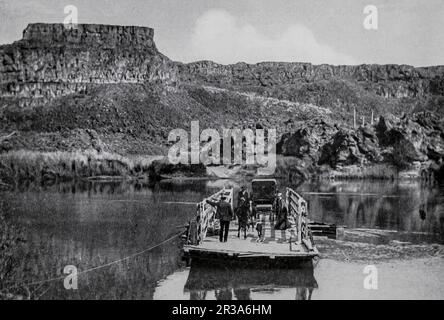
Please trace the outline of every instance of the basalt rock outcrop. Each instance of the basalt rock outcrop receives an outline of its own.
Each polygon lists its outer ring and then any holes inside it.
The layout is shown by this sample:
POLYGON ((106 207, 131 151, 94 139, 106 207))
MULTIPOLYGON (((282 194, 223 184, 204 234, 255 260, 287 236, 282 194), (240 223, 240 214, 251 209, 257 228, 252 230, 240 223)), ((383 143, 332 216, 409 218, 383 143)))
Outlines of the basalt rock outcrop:
POLYGON ((392 117, 389 119, 381 118, 376 128, 379 139, 383 148, 391 149, 392 151, 389 156, 394 163, 401 167, 405 167, 415 162, 424 163, 429 163, 434 169, 437 165, 441 165, 444 158, 444 122, 442 118, 434 114, 420 113, 412 116, 399 119, 392 117))
POLYGON ((319 154, 322 147, 327 144, 338 131, 340 129, 332 121, 328 121, 324 119, 314 119, 305 123, 293 133, 285 133, 277 145, 277 153, 286 156, 294 156, 313 163, 317 163, 319 159, 319 154))
POLYGON ((177 72, 175 65, 158 51, 154 42, 154 30, 146 27, 128 27, 104 25, 82 24, 70 28, 62 24, 31 24, 24 30, 22 39, 9 45, 0 46, 0 97, 12 99, 19 102, 21 106, 34 106, 43 104, 56 97, 77 92, 87 92, 91 86, 99 84, 130 83, 149 83, 162 85, 166 88, 176 86, 177 72))
POLYGON ((356 129, 341 127, 328 122, 316 120, 305 123, 293 133, 284 135, 278 145, 277 152, 283 155, 296 157, 306 162, 313 173, 322 166, 327 166, 335 170, 340 170, 349 166, 355 166, 362 168, 377 165, 388 165, 399 171, 413 170, 416 176, 427 176, 434 175, 436 179, 440 177, 444 160, 444 119, 432 113, 426 112, 420 112, 407 117, 399 118, 393 116, 383 117, 373 126, 362 126, 356 129))

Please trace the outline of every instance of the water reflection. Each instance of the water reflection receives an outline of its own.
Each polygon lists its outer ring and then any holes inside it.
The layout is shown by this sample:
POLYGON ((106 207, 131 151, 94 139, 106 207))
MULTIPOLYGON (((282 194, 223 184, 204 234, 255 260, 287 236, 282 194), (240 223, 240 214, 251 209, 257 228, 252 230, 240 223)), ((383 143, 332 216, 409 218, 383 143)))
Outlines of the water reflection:
POLYGON ((443 223, 444 213, 444 193, 443 188, 423 186, 418 182, 401 182, 377 181, 373 182, 363 181, 345 181, 333 182, 319 181, 300 185, 297 189, 308 201, 310 216, 313 220, 345 226, 349 228, 361 228, 387 230, 391 230, 403 233, 403 239, 414 242, 431 242, 444 243, 444 227, 443 223))
POLYGON ((251 300, 253 295, 264 293, 272 293, 281 289, 289 289, 293 290, 295 300, 310 300, 314 289, 318 286, 313 274, 313 267, 296 268, 298 269, 288 268, 270 269, 214 266, 192 265, 183 291, 190 294, 190 300, 204 300, 213 295, 218 300, 251 300))

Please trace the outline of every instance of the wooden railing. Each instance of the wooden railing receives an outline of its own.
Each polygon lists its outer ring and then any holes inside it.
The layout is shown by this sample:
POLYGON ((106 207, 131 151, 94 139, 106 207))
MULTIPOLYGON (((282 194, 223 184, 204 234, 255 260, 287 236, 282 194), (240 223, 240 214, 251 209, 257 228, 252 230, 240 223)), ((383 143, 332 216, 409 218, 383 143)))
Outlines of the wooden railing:
POLYGON ((197 208, 196 217, 190 223, 188 235, 188 244, 199 245, 205 238, 208 232, 209 231, 213 231, 219 228, 219 221, 215 218, 216 208, 208 204, 205 200, 210 200, 214 202, 219 202, 222 195, 228 199, 224 200, 230 203, 233 210, 233 189, 225 189, 225 188, 205 199, 197 204, 197 208))
POLYGON ((291 226, 290 229, 292 236, 290 240, 290 251, 291 247, 292 240, 298 243, 304 243, 310 251, 312 248, 312 242, 309 235, 308 222, 308 213, 307 202, 297 193, 291 188, 286 188, 286 205, 288 212, 288 219, 291 226))
MULTIPOLYGON (((196 217, 191 220, 190 223, 188 232, 187 243, 193 245, 200 245, 207 235, 207 233, 219 229, 219 221, 215 218, 216 208, 207 203, 206 200, 210 200, 214 202, 220 201, 221 195, 225 196, 233 209, 233 189, 223 189, 200 202, 197 205, 196 217)), ((292 188, 286 188, 285 205, 287 209, 287 216, 290 227, 291 236, 289 242, 290 246, 290 250, 292 250, 292 243, 303 244, 310 250, 313 250, 313 244, 309 230, 309 226, 307 202, 297 193, 292 188)))

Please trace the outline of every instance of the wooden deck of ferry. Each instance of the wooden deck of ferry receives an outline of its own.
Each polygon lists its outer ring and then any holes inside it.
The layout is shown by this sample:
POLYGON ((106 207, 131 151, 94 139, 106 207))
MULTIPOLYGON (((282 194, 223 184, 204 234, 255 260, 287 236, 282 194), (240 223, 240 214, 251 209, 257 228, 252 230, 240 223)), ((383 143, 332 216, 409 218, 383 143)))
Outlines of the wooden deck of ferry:
MULTIPOLYGON (((311 237, 308 234, 308 222, 306 210, 306 202, 297 194, 292 189, 287 189, 287 206, 289 206, 290 214, 293 219, 293 227, 286 230, 275 230, 273 227, 273 221, 266 220, 264 224, 264 235, 262 241, 258 242, 257 232, 251 227, 247 232, 247 237, 245 240, 241 231, 241 237, 237 237, 238 227, 236 220, 231 223, 227 242, 220 242, 218 234, 212 234, 214 221, 214 209, 206 204, 205 200, 198 204, 198 212, 195 226, 190 228, 197 229, 195 240, 189 240, 184 246, 184 250, 186 257, 193 259, 218 259, 243 261, 261 259, 272 260, 268 262, 280 260, 291 261, 310 261, 315 257, 319 255, 317 248, 313 245, 311 237)), ((211 197, 213 200, 223 195, 233 202, 232 195, 233 189, 224 190, 220 191, 211 197)))
POLYGON ((274 230, 268 221, 265 227, 264 239, 263 242, 257 242, 257 236, 254 230, 250 230, 247 234, 247 238, 243 239, 243 234, 239 239, 237 236, 237 223, 230 228, 227 242, 220 242, 217 235, 206 237, 200 245, 184 245, 184 251, 194 257, 201 255, 225 256, 227 258, 231 257, 236 258, 266 257, 273 259, 282 257, 291 258, 312 258, 318 255, 319 253, 316 247, 311 247, 311 251, 304 243, 290 243, 290 238, 295 238, 295 235, 291 235, 291 232, 287 230, 274 230))

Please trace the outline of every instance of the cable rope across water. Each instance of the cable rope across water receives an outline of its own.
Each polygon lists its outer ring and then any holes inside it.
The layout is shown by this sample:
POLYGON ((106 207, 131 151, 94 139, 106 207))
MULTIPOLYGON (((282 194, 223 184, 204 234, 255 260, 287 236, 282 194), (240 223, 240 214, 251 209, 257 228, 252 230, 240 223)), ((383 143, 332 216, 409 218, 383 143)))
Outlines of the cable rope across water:
MULTIPOLYGON (((162 241, 155 245, 120 259, 101 265, 83 270, 77 273, 77 275, 85 274, 89 272, 104 268, 130 259, 143 254, 173 240, 184 233, 181 231, 167 239, 162 241)), ((9 289, 17 287, 23 285, 30 286, 42 284, 54 281, 66 279, 67 275, 62 276, 56 277, 38 281, 31 282, 25 283, 27 282, 19 282, 5 289, 9 289)))

